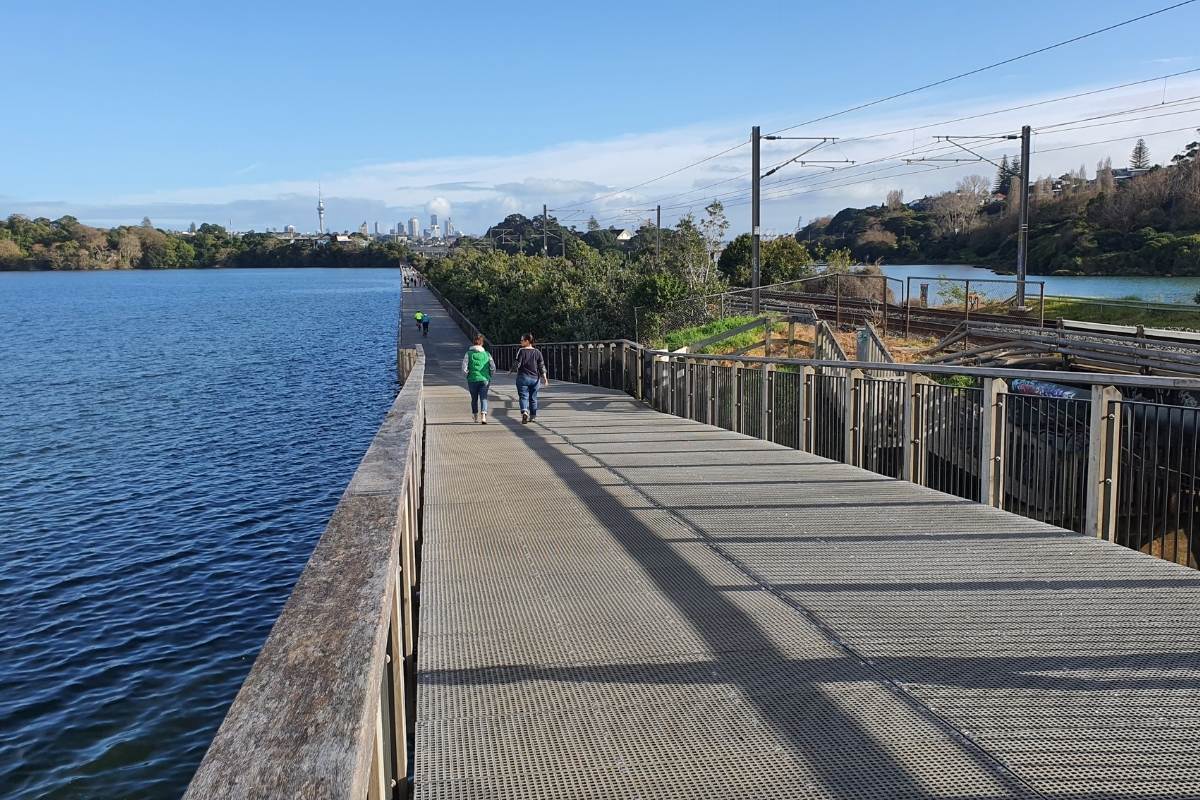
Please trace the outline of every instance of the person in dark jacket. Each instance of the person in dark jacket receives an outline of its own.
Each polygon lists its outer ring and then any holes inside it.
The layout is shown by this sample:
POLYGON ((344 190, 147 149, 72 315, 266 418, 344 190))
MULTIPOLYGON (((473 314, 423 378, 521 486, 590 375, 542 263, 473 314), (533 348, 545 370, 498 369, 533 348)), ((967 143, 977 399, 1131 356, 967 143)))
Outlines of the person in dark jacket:
POLYGON ((534 347, 533 335, 528 333, 521 336, 521 347, 517 352, 511 371, 516 371, 516 382, 523 425, 536 419, 538 408, 538 393, 540 386, 548 385, 548 377, 542 353, 534 347))

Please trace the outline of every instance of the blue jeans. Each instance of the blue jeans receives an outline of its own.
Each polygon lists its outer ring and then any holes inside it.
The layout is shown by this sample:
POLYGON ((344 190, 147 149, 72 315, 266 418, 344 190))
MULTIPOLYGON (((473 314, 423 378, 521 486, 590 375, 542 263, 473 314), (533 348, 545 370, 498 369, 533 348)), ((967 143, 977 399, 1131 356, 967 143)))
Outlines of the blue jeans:
POLYGON ((516 377, 516 386, 518 393, 520 408, 522 412, 528 412, 532 418, 536 416, 538 408, 537 396, 540 385, 540 379, 521 374, 516 377))
POLYGON ((486 413, 488 409, 488 398, 489 382, 485 381, 480 381, 476 382, 469 382, 468 385, 471 397, 471 409, 473 414, 481 412, 486 413))

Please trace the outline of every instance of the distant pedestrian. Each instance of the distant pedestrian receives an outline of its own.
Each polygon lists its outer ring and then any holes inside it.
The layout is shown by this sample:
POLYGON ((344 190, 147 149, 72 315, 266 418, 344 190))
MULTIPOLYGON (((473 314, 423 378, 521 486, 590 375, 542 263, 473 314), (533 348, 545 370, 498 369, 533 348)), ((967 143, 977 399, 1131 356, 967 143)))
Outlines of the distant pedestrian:
POLYGON ((474 421, 486 425, 488 408, 488 390, 496 368, 493 358, 484 348, 484 336, 477 333, 473 339, 473 344, 464 355, 462 362, 462 370, 466 377, 471 397, 471 408, 474 421))
POLYGON ((421 311, 417 311, 414 315, 418 330, 422 332, 423 336, 427 336, 430 322, 430 316, 425 312, 421 311))
POLYGON ((540 386, 548 385, 548 377, 542 353, 534 347, 534 337, 528 333, 521 336, 521 347, 517 352, 511 371, 516 371, 516 382, 523 425, 536 419, 538 408, 538 393, 540 386))

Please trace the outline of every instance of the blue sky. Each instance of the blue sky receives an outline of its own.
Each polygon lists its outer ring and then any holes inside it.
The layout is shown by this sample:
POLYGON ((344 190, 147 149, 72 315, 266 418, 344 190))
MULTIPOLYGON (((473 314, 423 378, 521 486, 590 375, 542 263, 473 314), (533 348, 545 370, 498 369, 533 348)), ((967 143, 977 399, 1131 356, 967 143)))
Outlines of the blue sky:
MULTIPOLYGON (((434 208, 452 212, 462 228, 479 229, 508 211, 538 212, 542 202, 614 214, 748 169, 745 152, 590 206, 588 202, 742 140, 755 122, 772 129, 906 89, 1171 4, 1169 0, 1015 0, 1004 5, 954 2, 730 3, 632 3, 528 5, 485 3, 108 3, 7 4, 0 57, 7 120, 0 128, 0 213, 73 214, 99 224, 140 220, 144 212, 163 225, 232 220, 236 228, 313 227, 316 182, 327 187, 330 221, 339 229, 378 219, 385 225, 434 208)), ((1200 2, 1114 32, 802 131, 807 135, 856 136, 1199 67, 1200 2)), ((834 212, 845 204, 868 202, 894 184, 912 196, 952 185, 966 171, 948 170, 924 176, 898 175, 781 198, 764 207, 767 226, 790 229, 796 217, 834 212)), ((1165 86, 1157 85, 990 120, 988 125, 1046 124, 1159 101, 1165 86)), ((1200 113, 1185 113, 1057 138, 1055 144, 1198 125, 1200 113)), ((1047 154, 1034 165, 1056 173, 1110 152, 1121 163, 1130 143, 1047 154)), ((1169 101, 1200 95, 1197 73, 1165 82, 1169 101)), ((1165 159, 1193 136, 1181 131, 1150 139, 1152 152, 1165 159)), ((914 147, 925 143, 938 129, 911 135, 914 147)), ((847 155, 861 162, 877 155, 860 148, 847 155)), ((731 210, 735 230, 745 214, 731 210)))

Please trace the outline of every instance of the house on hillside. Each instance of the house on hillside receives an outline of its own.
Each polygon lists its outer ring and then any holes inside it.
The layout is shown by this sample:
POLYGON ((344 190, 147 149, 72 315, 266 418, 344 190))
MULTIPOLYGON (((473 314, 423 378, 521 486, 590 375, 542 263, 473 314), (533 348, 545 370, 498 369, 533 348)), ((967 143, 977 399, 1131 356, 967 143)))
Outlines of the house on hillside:
POLYGON ((609 230, 615 237, 617 241, 624 242, 628 241, 634 237, 635 233, 632 229, 617 227, 610 227, 609 230))

